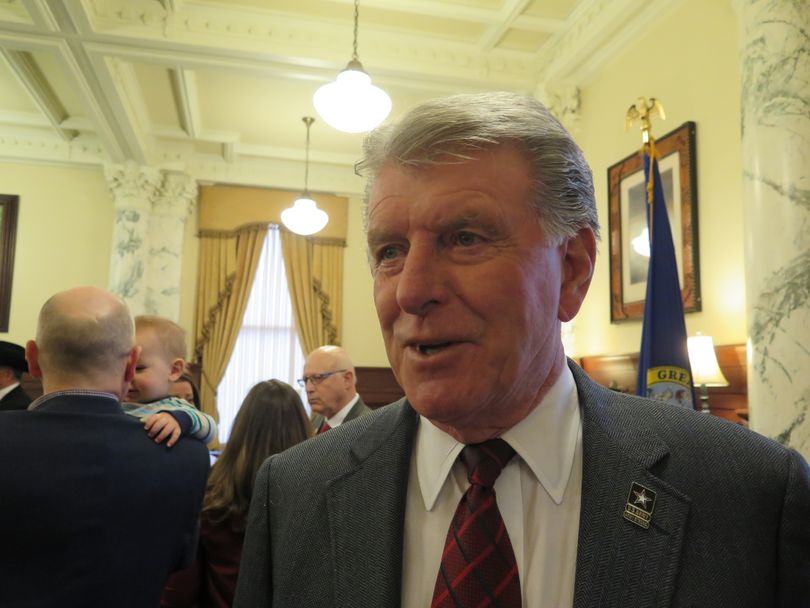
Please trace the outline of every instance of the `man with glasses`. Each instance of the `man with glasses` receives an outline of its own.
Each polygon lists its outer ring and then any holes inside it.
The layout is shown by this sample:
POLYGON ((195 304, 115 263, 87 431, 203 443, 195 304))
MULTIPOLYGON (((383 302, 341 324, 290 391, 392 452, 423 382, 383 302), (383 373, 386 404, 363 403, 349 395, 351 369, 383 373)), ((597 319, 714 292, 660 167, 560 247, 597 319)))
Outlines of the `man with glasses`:
POLYGON ((345 350, 337 346, 327 345, 318 348, 309 354, 305 362, 303 378, 298 379, 298 384, 306 390, 308 400, 313 413, 312 422, 313 429, 319 434, 372 411, 366 405, 356 390, 356 376, 354 368, 345 350))

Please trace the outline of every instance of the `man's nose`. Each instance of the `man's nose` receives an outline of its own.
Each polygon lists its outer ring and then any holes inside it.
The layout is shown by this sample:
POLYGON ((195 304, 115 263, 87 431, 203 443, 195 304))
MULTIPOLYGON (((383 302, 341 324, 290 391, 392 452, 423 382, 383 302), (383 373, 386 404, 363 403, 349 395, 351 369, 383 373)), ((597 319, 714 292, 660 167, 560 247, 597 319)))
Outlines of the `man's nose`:
POLYGON ((398 277, 396 292, 397 303, 402 310, 410 314, 421 315, 427 314, 430 309, 444 300, 446 293, 446 281, 444 264, 434 245, 424 242, 411 243, 404 261, 402 269, 398 277))

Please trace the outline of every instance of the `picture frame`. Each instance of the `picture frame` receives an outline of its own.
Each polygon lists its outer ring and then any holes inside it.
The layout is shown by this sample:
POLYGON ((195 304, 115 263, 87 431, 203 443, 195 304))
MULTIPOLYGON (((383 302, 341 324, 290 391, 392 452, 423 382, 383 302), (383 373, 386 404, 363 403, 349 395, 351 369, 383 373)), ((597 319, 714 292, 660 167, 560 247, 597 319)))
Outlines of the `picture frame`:
POLYGON ((14 256, 16 244, 16 237, 19 196, 0 194, 0 332, 9 332, 9 322, 14 261, 14 256))
MULTIPOLYGON (((637 151, 608 168, 609 210, 610 304, 611 323, 642 319, 646 290, 648 259, 641 250, 650 248, 645 232, 646 228, 646 187, 641 153, 637 151)), ((659 159, 659 167, 675 249, 684 313, 701 311, 697 202, 696 150, 696 123, 689 121, 655 141, 659 159)))

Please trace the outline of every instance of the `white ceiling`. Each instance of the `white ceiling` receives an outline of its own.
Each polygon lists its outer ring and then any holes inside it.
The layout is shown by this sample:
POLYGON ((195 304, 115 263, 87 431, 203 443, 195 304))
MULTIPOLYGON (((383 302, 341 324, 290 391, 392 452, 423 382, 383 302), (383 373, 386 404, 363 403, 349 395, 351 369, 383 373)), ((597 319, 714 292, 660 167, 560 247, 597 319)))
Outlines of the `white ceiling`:
MULTIPOLYGON (((311 101, 313 92, 344 68, 352 53, 353 0, 0 0, 0 158, 95 165, 132 160, 141 164, 185 170, 201 180, 297 187, 306 133, 301 117, 315 114, 311 101)), ((361 0, 358 55, 375 83, 388 91, 394 102, 393 119, 424 99, 456 92, 493 89, 523 90, 553 103, 555 94, 568 95, 564 103, 576 105, 575 91, 645 27, 671 10, 678 0, 361 0)), ((358 158, 362 135, 343 135, 317 120, 312 128, 312 183, 338 191, 357 190, 345 169, 358 158)))

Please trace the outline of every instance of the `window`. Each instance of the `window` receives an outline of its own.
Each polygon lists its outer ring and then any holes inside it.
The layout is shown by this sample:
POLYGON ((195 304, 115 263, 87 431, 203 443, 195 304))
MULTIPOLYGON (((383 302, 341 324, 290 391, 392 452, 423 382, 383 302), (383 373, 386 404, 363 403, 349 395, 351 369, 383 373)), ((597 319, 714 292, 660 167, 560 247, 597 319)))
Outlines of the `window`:
MULTIPOLYGON (((227 442, 234 419, 245 396, 257 382, 274 378, 286 382, 299 391, 294 379, 301 376, 304 364, 304 356, 297 335, 281 249, 281 240, 277 226, 270 226, 268 231, 243 319, 242 326, 226 371, 218 388, 219 442, 227 442)), ((302 400, 307 407, 306 397, 302 393, 302 400)))

